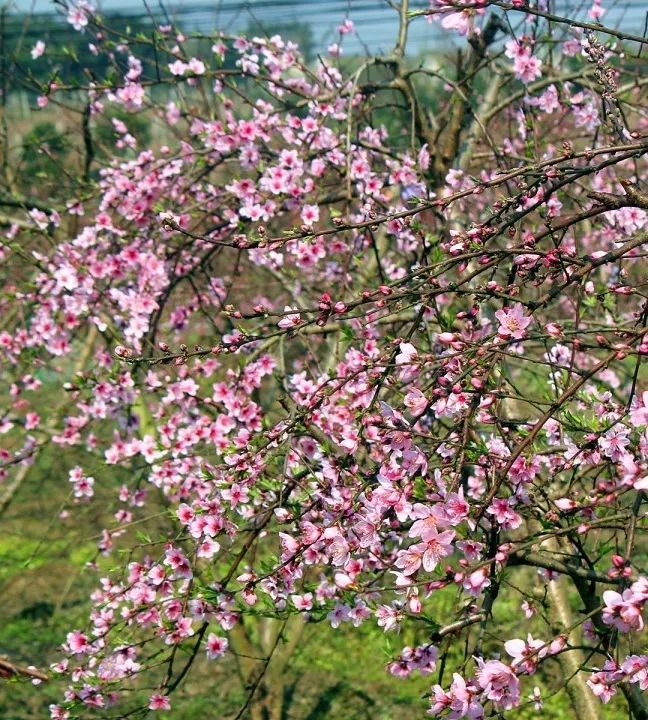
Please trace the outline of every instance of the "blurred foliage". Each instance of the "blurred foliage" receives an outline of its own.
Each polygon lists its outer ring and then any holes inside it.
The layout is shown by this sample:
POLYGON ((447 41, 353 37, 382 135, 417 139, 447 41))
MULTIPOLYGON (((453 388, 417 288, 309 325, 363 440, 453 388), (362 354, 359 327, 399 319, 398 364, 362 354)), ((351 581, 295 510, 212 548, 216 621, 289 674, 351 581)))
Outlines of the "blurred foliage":
POLYGON ((34 179, 39 181, 52 182, 58 177, 65 159, 71 148, 71 144, 66 134, 58 129, 52 121, 37 122, 30 131, 23 137, 20 161, 21 165, 21 175, 31 183, 34 179))
POLYGON ((152 138, 151 124, 148 118, 143 114, 130 113, 118 106, 108 108, 108 111, 99 116, 92 129, 92 136, 97 160, 105 162, 112 157, 122 157, 134 154, 128 147, 118 148, 115 144, 115 139, 121 136, 116 131, 112 122, 113 119, 123 122, 137 142, 136 148, 142 149, 150 146, 152 138))
MULTIPOLYGON (((73 85, 93 79, 106 77, 115 70, 115 66, 110 66, 105 54, 96 55, 89 50, 87 37, 73 29, 63 15, 54 17, 51 13, 26 15, 8 12, 4 20, 4 55, 10 67, 9 79, 10 91, 19 87, 37 95, 48 82, 63 79, 65 83, 73 85), (38 40, 44 41, 47 47, 46 52, 42 57, 35 59, 31 58, 31 50, 38 40)), ((146 62, 155 63, 155 54, 151 44, 144 41, 151 37, 152 27, 149 18, 111 14, 109 20, 113 38, 117 39, 127 33, 137 34, 142 41, 138 48, 138 55, 146 62)), ((126 57, 122 63, 125 68, 126 57)))

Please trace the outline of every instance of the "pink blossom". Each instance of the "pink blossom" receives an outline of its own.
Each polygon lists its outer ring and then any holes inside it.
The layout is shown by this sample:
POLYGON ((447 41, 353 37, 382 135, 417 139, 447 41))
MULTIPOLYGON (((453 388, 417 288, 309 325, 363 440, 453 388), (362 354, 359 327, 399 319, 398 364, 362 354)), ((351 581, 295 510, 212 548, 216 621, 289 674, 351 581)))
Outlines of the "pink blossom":
POLYGON ((516 78, 527 84, 541 77, 541 63, 539 59, 529 54, 516 57, 513 63, 513 70, 516 78))
POLYGON ((220 658, 224 655, 228 647, 228 640, 225 638, 212 633, 207 636, 206 649, 207 658, 211 660, 220 658))
POLYGON ((51 704, 49 706, 50 716, 51 720, 69 720, 71 714, 62 707, 58 705, 51 704))
POLYGON ((423 555, 423 568, 430 573, 437 565, 442 558, 452 554, 453 550, 453 540, 455 536, 455 532, 450 530, 439 533, 435 530, 426 533, 426 538, 424 542, 425 548, 423 555))
POLYGON ((285 306, 284 313, 288 313, 277 323, 280 328, 285 329, 289 329, 297 326, 302 323, 301 318, 299 313, 296 308, 289 306, 285 306))
POLYGON ((617 692, 616 683, 623 678, 623 673, 615 661, 611 660, 607 660, 600 672, 593 673, 591 677, 587 680, 587 684, 590 688, 595 696, 599 698, 605 705, 617 692))
POLYGON ((316 205, 305 205, 302 209, 301 214, 301 218, 303 222, 306 226, 311 226, 319 220, 319 207, 316 205))
POLYGON ((422 543, 412 545, 406 550, 399 551, 395 566, 402 569, 404 575, 412 575, 421 567, 424 553, 426 549, 426 545, 422 543))
POLYGON ((628 437, 629 431, 626 427, 617 427, 609 429, 598 441, 598 445, 604 455, 615 461, 620 460, 630 442, 628 437))
POLYGON ((518 528, 522 522, 520 515, 513 510, 510 501, 502 498, 498 498, 487 508, 486 512, 494 516, 495 520, 500 524, 503 529, 509 530, 518 528))
POLYGON ((463 580, 463 588, 468 594, 474 597, 478 597, 483 592, 485 588, 492 584, 488 578, 488 569, 482 568, 471 573, 468 577, 463 580))
POLYGON ((40 57, 44 54, 46 48, 46 44, 42 40, 38 40, 34 46, 31 51, 31 55, 32 59, 36 59, 40 57))
POLYGON ((397 630, 402 620, 402 613, 397 609, 393 607, 385 605, 380 605, 376 610, 375 614, 377 619, 377 624, 384 629, 385 632, 397 630))
POLYGON ((302 595, 295 594, 291 595, 291 599, 296 608, 301 611, 306 611, 312 609, 313 605, 313 593, 306 593, 302 595))
POLYGON ((432 687, 433 697, 431 701, 430 715, 437 716, 446 710, 450 710, 448 718, 462 718, 466 717, 472 720, 481 720, 484 715, 483 708, 478 699, 479 691, 477 687, 467 683, 465 679, 457 673, 453 673, 453 681, 448 691, 444 691, 439 684, 432 687))
POLYGON ((399 353, 396 355, 395 360, 396 364, 409 364, 416 359, 418 355, 417 351, 411 343, 401 343, 399 346, 399 353))
POLYGON ((613 625, 618 628, 621 632, 627 632, 631 630, 642 630, 644 626, 642 615, 642 611, 643 607, 646 602, 646 598, 636 595, 631 588, 620 593, 610 590, 603 592, 603 598, 606 607, 602 611, 602 619, 604 623, 613 625))
POLYGON ((353 21, 347 17, 338 27, 337 29, 340 34, 344 35, 352 33, 355 29, 353 21))
POLYGON ((419 415, 424 411, 428 404, 428 400, 422 392, 416 388, 410 390, 403 402, 413 415, 419 415))
POLYGON ((501 324, 497 334, 504 338, 511 338, 519 340, 525 338, 525 331, 532 321, 532 317, 524 315, 524 308, 520 303, 516 303, 512 308, 506 309, 502 309, 496 312, 495 316, 501 324))
POLYGON ((74 631, 67 634, 66 641, 70 652, 74 654, 82 654, 88 652, 90 648, 87 636, 79 631, 74 631))
POLYGON ((434 508, 420 503, 415 503, 413 506, 412 515, 415 519, 408 533, 410 537, 419 537, 425 541, 430 537, 435 537, 436 530, 439 520, 434 508))
POLYGON ((328 618, 333 629, 337 628, 341 623, 349 620, 349 609, 346 605, 337 604, 330 613, 329 611, 328 618))
POLYGON ((204 63, 200 59, 193 57, 195 58, 191 58, 187 65, 188 70, 195 75, 201 75, 205 73, 206 67, 204 63))
POLYGON ((159 694, 153 694, 149 699, 148 709, 152 710, 171 710, 171 705, 168 696, 159 694))
POLYGON ((535 639, 529 634, 526 642, 519 639, 515 639, 505 642, 504 646, 508 654, 513 658, 512 667, 529 674, 533 674, 537 667, 539 660, 549 652, 544 641, 535 639))
POLYGON ((506 43, 505 55, 513 60, 513 70, 516 78, 527 84, 541 76, 541 64, 540 60, 532 55, 529 48, 514 40, 511 40, 506 43))
POLYGON ((477 658, 478 667, 477 680, 485 695, 488 699, 493 701, 497 708, 509 710, 520 704, 520 683, 515 673, 510 666, 496 660, 491 660, 484 662, 481 658, 477 658))
POLYGON ((76 5, 72 4, 69 8, 67 20, 77 31, 83 31, 88 24, 88 13, 93 11, 93 9, 87 2, 79 1, 76 5))
POLYGON ((180 76, 184 75, 189 66, 181 60, 177 60, 168 65, 170 73, 175 76, 180 76))
POLYGON ((601 5, 601 0, 594 0, 593 5, 589 8, 588 13, 589 17, 596 21, 598 21, 604 15, 606 11, 601 5))
POLYGON ((638 396, 634 399, 630 416, 630 421, 634 427, 638 427, 648 425, 648 391, 644 391, 641 395, 641 397, 638 396))

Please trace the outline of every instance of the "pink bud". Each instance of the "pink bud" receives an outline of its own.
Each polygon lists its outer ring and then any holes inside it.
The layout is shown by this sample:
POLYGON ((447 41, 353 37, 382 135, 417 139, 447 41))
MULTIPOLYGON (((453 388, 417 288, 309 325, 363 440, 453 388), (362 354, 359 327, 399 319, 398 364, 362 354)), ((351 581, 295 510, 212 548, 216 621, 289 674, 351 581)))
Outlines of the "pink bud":
POLYGON ((549 323, 545 325, 545 330, 550 336, 558 338, 562 336, 562 328, 559 324, 555 323, 549 323))
POLYGON ((561 635, 551 642, 548 649, 548 654, 553 655, 561 651, 566 645, 567 639, 564 635, 561 635))
POLYGON ((353 585, 354 581, 350 576, 345 573, 336 573, 334 577, 334 582, 339 588, 343 590, 347 589, 353 585))
POLYGON ((133 351, 129 348, 119 345, 115 347, 114 353, 117 357, 126 358, 132 357, 133 351))
POLYGON ((422 609, 422 604, 418 596, 419 595, 414 595, 409 598, 408 602, 410 611, 415 614, 421 613, 422 609))

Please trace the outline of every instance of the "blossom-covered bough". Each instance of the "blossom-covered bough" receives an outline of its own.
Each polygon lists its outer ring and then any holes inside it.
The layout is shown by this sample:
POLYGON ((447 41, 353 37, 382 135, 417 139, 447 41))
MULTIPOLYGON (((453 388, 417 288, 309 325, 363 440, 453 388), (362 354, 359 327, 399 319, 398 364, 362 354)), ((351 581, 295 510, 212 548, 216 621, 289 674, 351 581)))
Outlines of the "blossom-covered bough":
MULTIPOLYGON (((2 205, 2 377, 10 396, 2 416, 0 508, 4 511, 37 455, 48 445, 94 458, 92 475, 80 464, 70 472, 70 505, 92 502, 97 485, 116 488, 114 522, 103 531, 98 550, 120 569, 98 574, 88 626, 70 629, 55 671, 70 676, 69 690, 51 710, 52 718, 133 717, 168 708, 200 655, 214 661, 234 651, 247 689, 239 716, 281 718, 280 678, 305 622, 324 619, 332 628, 373 622, 390 634, 410 626, 428 630, 426 643, 403 649, 386 668, 394 675, 430 674, 429 714, 447 718, 514 716, 520 705, 543 706, 532 676, 543 663, 558 663, 576 718, 602 718, 610 698, 622 695, 633 718, 647 718, 648 659, 640 644, 647 593, 644 490, 648 489, 648 395, 641 363, 648 353, 646 257, 648 238, 646 63, 642 37, 600 25, 605 9, 596 1, 585 18, 561 18, 544 4, 437 1, 422 11, 401 0, 397 44, 389 55, 344 60, 344 36, 355 30, 347 18, 329 55, 308 66, 290 41, 204 33, 185 36, 164 21, 148 36, 115 31, 87 2, 66 6, 67 19, 108 62, 111 71, 84 84, 58 77, 39 89, 39 107, 78 107, 84 132, 80 176, 61 178, 60 198, 27 197, 6 166, 2 205), (456 34, 459 50, 454 66, 408 58, 408 26, 427 19, 456 34), (159 142, 140 148, 124 114, 114 121, 114 159, 97 160, 92 124, 120 109, 160 127, 159 142), (503 597, 529 629, 524 638, 502 637, 497 604, 503 597), (161 512, 167 518, 165 538, 143 542, 132 527, 161 512), (42 373, 56 376, 62 405, 44 412, 40 394, 42 373), (270 640, 260 658, 249 631, 253 623, 268 622, 270 640)), ((40 42, 31 55, 45 64, 54 48, 40 42)))

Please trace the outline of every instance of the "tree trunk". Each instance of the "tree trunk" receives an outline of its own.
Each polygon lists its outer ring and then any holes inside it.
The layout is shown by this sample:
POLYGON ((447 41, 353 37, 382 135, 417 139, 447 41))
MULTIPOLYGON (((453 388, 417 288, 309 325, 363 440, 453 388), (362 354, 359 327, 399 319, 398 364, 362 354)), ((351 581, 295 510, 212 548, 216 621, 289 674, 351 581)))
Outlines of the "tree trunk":
POLYGON ((249 720, 281 720, 284 712, 284 696, 286 685, 286 669, 301 637, 304 625, 304 621, 301 615, 291 615, 286 621, 264 618, 259 620, 257 630, 258 641, 253 641, 249 629, 241 621, 230 631, 230 641, 237 658, 239 674, 246 691, 253 694, 249 702, 249 720))
MULTIPOLYGON (((572 649, 559 654, 557 658, 563 674, 566 690, 573 706, 575 716, 581 720, 602 720, 600 701, 596 698, 587 685, 585 675, 581 670, 585 660, 583 653, 580 649, 572 649)), ((580 629, 576 628, 569 630, 574 624, 574 618, 569 603, 566 576, 562 575, 549 583, 548 598, 554 616, 565 631, 570 645, 578 646, 582 644, 580 629)), ((550 551, 554 553, 559 552, 559 547, 555 538, 551 538, 542 544, 550 551)))

